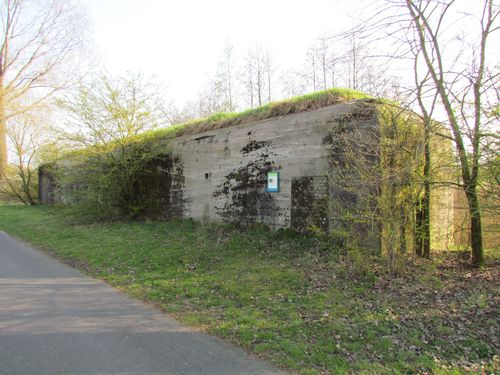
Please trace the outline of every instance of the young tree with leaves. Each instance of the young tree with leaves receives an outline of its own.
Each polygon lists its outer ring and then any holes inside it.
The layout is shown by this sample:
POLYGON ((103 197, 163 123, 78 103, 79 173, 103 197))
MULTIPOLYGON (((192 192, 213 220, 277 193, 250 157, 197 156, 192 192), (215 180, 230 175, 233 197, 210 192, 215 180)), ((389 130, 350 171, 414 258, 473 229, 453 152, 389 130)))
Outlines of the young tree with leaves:
POLYGON ((148 80, 137 74, 131 74, 121 77, 114 77, 104 74, 87 84, 81 84, 75 93, 59 103, 62 108, 66 110, 71 121, 60 132, 64 139, 80 148, 80 151, 67 159, 69 163, 80 164, 79 168, 66 168, 62 167, 58 177, 64 179, 64 185, 76 187, 75 201, 81 201, 96 214, 111 216, 133 215, 143 208, 136 192, 137 184, 146 165, 162 151, 158 149, 151 150, 134 147, 134 136, 165 125, 164 102, 160 88, 152 79, 148 80), (85 189, 78 189, 83 185, 85 189))

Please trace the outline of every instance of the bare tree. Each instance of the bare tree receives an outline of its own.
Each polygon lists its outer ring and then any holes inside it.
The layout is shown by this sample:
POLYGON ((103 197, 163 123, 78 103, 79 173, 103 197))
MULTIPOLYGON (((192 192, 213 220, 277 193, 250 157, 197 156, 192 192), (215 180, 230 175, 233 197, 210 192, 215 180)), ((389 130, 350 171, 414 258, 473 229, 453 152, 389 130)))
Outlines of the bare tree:
POLYGON ((245 58, 245 62, 242 71, 241 76, 244 93, 244 95, 247 99, 247 105, 253 108, 255 104, 255 91, 254 72, 255 68, 253 64, 253 61, 249 53, 245 58))
POLYGON ((213 79, 210 80, 207 94, 210 102, 212 102, 212 113, 221 112, 233 112, 236 108, 236 104, 234 92, 234 64, 233 47, 228 41, 223 50, 223 56, 217 67, 217 70, 213 79))
POLYGON ((306 56, 306 64, 307 68, 305 70, 305 77, 311 87, 313 91, 317 91, 317 73, 318 75, 317 68, 317 54, 314 46, 308 49, 306 56))
POLYGON ((346 62, 348 69, 348 86, 354 89, 360 89, 360 76, 359 71, 364 64, 364 59, 361 53, 361 48, 359 42, 359 34, 354 32, 350 34, 349 41, 350 46, 346 54, 346 62))
POLYGON ((491 0, 483 0, 471 2, 462 2, 454 0, 383 0, 381 5, 357 30, 370 35, 372 43, 390 38, 395 42, 388 54, 393 58, 401 58, 412 62, 412 69, 417 73, 413 92, 418 109, 424 119, 433 113, 448 126, 451 134, 450 138, 454 144, 460 172, 460 180, 448 182, 460 186, 463 190, 466 197, 470 219, 470 233, 472 253, 471 262, 477 266, 483 263, 483 241, 480 199, 478 193, 480 171, 482 167, 482 144, 485 136, 498 119, 489 115, 493 110, 490 98, 498 98, 495 89, 499 83, 498 62, 489 62, 492 35, 499 29, 498 20, 500 7, 491 0))
POLYGON ((303 95, 306 91, 306 84, 301 73, 293 69, 287 69, 282 71, 279 77, 279 81, 281 85, 281 94, 286 98, 290 98, 294 96, 303 95))
POLYGON ((224 67, 226 86, 226 94, 228 102, 229 111, 234 111, 236 108, 236 104, 234 98, 234 92, 233 81, 234 83, 233 74, 234 65, 233 46, 228 42, 227 42, 224 49, 224 67))
POLYGON ((265 87, 265 73, 264 56, 261 48, 258 47, 251 52, 251 58, 253 62, 254 66, 254 74, 255 74, 254 78, 257 98, 259 107, 263 104, 263 99, 265 87))
POLYGON ((230 111, 231 106, 226 95, 226 91, 224 78, 217 75, 214 78, 210 78, 204 89, 198 93, 197 104, 197 109, 198 117, 207 117, 217 113, 230 111))
POLYGON ((275 69, 274 63, 270 52, 267 48, 263 56, 263 64, 266 77, 267 91, 267 101, 270 102, 272 101, 272 88, 273 90, 272 80, 275 69))
POLYGON ((485 128, 487 119, 484 115, 483 101, 489 87, 495 83, 486 81, 486 73, 488 68, 486 63, 487 49, 487 42, 493 32, 498 30, 497 19, 500 12, 499 7, 494 5, 492 0, 483 0, 482 5, 482 10, 479 20, 479 27, 480 31, 478 39, 474 44, 470 44, 471 52, 466 65, 461 69, 454 63, 462 57, 457 55, 456 60, 449 61, 444 58, 443 40, 441 31, 454 4, 454 0, 436 2, 406 0, 405 4, 415 31, 417 44, 421 53, 423 64, 430 78, 430 83, 436 92, 451 129, 461 169, 461 181, 467 200, 470 214, 471 230, 472 264, 477 265, 483 264, 483 241, 481 219, 481 211, 478 194, 478 183, 481 154, 481 142, 485 128), (470 143, 471 153, 467 150, 466 137, 470 143))
POLYGON ((271 82, 273 70, 272 58, 269 52, 265 50, 260 46, 258 46, 250 50, 249 50, 245 58, 245 62, 242 73, 242 80, 246 96, 250 106, 252 109, 256 105, 260 106, 271 99, 271 91, 272 87, 271 82))
POLYGON ((232 112, 237 108, 234 92, 234 86, 233 71, 234 67, 233 48, 229 41, 225 46, 223 52, 223 58, 219 62, 214 75, 209 78, 203 89, 198 95, 196 103, 197 108, 196 112, 198 117, 206 117, 216 113, 225 112, 232 112))
POLYGON ((379 62, 376 55, 369 47, 370 41, 361 27, 335 34, 319 36, 307 51, 304 72, 304 77, 313 91, 321 89, 325 90, 338 85, 342 85, 369 93, 375 96, 386 96, 395 82, 394 77, 387 75, 388 67, 384 62, 379 62))
POLYGON ((46 108, 37 108, 36 110, 32 107, 29 113, 25 111, 22 113, 10 118, 7 128, 7 138, 10 150, 11 158, 0 191, 3 195, 28 205, 35 205, 37 202, 37 190, 38 182, 37 168, 43 157, 49 149, 49 144, 48 135, 51 129, 48 125, 46 108))
POLYGON ((56 80, 54 72, 64 64, 77 48, 81 46, 86 33, 83 28, 83 19, 80 15, 73 1, 51 0, 38 1, 20 0, 2 0, 0 4, 0 16, 2 23, 2 32, 0 36, 0 175, 4 175, 7 164, 6 125, 8 119, 28 109, 20 107, 19 100, 29 92, 34 100, 29 105, 35 105, 42 102, 66 84, 61 75, 56 80))

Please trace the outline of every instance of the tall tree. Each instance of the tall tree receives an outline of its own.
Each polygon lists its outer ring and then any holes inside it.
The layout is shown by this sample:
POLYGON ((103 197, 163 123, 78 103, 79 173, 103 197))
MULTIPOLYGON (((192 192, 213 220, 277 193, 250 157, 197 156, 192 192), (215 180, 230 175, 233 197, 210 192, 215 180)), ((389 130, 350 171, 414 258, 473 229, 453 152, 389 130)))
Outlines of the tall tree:
MULTIPOLYGON (((471 262, 477 266, 483 263, 483 239, 480 201, 478 193, 480 171, 482 167, 482 145, 486 135, 498 122, 498 117, 489 115, 495 110, 490 98, 497 98, 496 88, 499 82, 498 61, 490 62, 491 50, 490 40, 493 34, 499 30, 498 19, 500 12, 500 7, 491 0, 481 0, 470 2, 451 0, 382 0, 382 9, 378 8, 358 29, 372 36, 372 40, 393 37, 395 42, 390 53, 393 58, 402 58, 411 61, 416 79, 413 92, 417 108, 424 120, 434 111, 435 116, 449 127, 452 142, 454 143, 460 172, 458 184, 463 190, 467 200, 470 220, 470 233, 472 253, 471 262)), ((449 181, 456 185, 458 181, 449 181)))
POLYGON ((494 31, 498 30, 497 19, 500 12, 498 5, 493 5, 493 0, 483 0, 479 21, 479 32, 477 40, 469 45, 471 52, 464 67, 460 69, 455 63, 462 56, 457 56, 455 60, 445 59, 444 43, 442 31, 445 27, 455 0, 433 2, 426 0, 406 0, 405 5, 410 17, 416 37, 415 41, 419 48, 423 61, 423 67, 428 73, 432 87, 436 92, 438 96, 452 133, 459 161, 461 172, 461 182, 467 199, 470 216, 471 232, 472 264, 477 265, 483 264, 483 242, 480 204, 478 194, 478 182, 481 154, 481 143, 487 120, 484 114, 483 100, 487 93, 487 89, 493 82, 486 82, 487 68, 486 58, 488 41, 494 31), (466 137, 470 143, 471 153, 467 151, 466 137))
POLYGON ((58 75, 57 80, 55 73, 72 55, 75 50, 81 46, 86 34, 83 27, 83 19, 72 0, 43 0, 39 1, 21 0, 1 0, 0 5, 0 15, 2 26, 0 38, 0 177, 6 172, 7 162, 6 124, 7 119, 29 109, 19 106, 19 100, 29 92, 31 98, 37 98, 28 105, 36 105, 46 99, 68 83, 58 75))
POLYGON ((314 46, 308 49, 306 56, 306 64, 307 66, 305 76, 306 79, 309 83, 313 91, 317 91, 317 52, 314 46))
POLYGON ((233 45, 229 42, 227 42, 224 48, 223 55, 224 53, 223 69, 225 81, 225 87, 226 95, 228 103, 229 111, 234 111, 236 108, 234 93, 234 71, 233 73, 234 66, 233 45))
POLYGON ((11 117, 7 125, 7 138, 12 158, 9 162, 7 172, 4 176, 3 182, 0 186, 0 193, 10 198, 28 205, 35 205, 37 202, 37 188, 38 184, 37 173, 37 168, 42 158, 42 154, 48 149, 49 143, 48 136, 51 130, 48 124, 47 118, 48 110, 42 107, 38 108, 33 108, 28 112, 24 112, 15 116, 11 117))
POLYGON ((249 50, 245 58, 245 64, 242 73, 242 81, 251 109, 256 104, 259 106, 271 100, 271 96, 273 67, 271 54, 260 46, 254 48, 249 50))
MULTIPOLYGON (((449 139, 454 143, 460 172, 459 181, 448 181, 448 183, 461 186, 467 199, 470 221, 470 233, 472 253, 471 262, 477 266, 483 263, 483 244, 481 210, 478 192, 480 171, 484 164, 483 152, 486 134, 495 132, 494 127, 498 125, 498 116, 492 115, 498 102, 498 94, 495 90, 499 82, 498 61, 490 61, 492 54, 491 36, 499 30, 498 20, 500 6, 492 0, 479 0, 472 2, 456 0, 382 0, 369 2, 367 8, 370 12, 359 25, 349 32, 353 35, 358 34, 364 45, 378 45, 377 55, 388 61, 398 60, 398 65, 409 60, 415 75, 412 90, 414 109, 419 112, 425 123, 424 133, 428 144, 430 116, 434 115, 440 121, 449 127, 450 133, 449 139)), ((424 204, 428 206, 429 176, 424 178, 424 204)), ((427 145, 425 152, 426 156, 426 174, 430 167, 430 150, 427 145)))
POLYGON ((264 52, 263 59, 263 64, 266 77, 267 91, 267 101, 270 102, 272 101, 272 91, 273 87, 272 82, 273 74, 275 69, 273 60, 270 52, 268 49, 264 52))

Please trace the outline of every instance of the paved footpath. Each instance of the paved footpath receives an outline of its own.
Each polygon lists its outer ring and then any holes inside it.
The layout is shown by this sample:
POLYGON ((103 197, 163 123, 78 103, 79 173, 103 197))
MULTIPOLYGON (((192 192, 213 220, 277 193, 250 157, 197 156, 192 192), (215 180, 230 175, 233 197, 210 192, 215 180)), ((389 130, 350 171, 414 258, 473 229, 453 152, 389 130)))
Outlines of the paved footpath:
POLYGON ((232 375, 285 375, 283 371, 276 369, 221 340, 182 325, 167 315, 137 300, 132 299, 101 281, 94 280, 62 264, 34 248, 24 244, 0 231, 0 374, 10 375, 25 374, 47 375, 66 374, 93 374, 106 375, 113 374, 232 375))

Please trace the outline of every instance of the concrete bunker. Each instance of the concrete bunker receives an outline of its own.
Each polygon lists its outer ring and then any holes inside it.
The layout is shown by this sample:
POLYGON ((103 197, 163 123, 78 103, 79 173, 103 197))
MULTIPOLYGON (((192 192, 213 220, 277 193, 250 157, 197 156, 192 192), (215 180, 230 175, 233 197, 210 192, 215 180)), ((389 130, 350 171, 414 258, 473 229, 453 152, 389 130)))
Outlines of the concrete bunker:
MULTIPOLYGON (((376 186, 367 186, 362 180, 356 181, 356 174, 351 174, 350 181, 355 189, 347 189, 334 183, 334 177, 344 168, 342 142, 335 141, 349 129, 355 129, 357 147, 363 162, 376 168, 378 161, 370 151, 380 147, 380 118, 377 109, 378 103, 363 99, 347 101, 310 110, 214 129, 203 129, 202 133, 188 134, 157 142, 168 144, 162 157, 154 160, 145 168, 141 182, 137 184, 135 199, 147 199, 150 203, 150 210, 144 215, 162 219, 183 218, 231 222, 242 225, 261 223, 274 228, 291 228, 303 232, 313 229, 329 233, 342 228, 355 231, 363 238, 361 245, 379 252, 381 231, 379 226, 353 217, 346 219, 345 212, 361 214, 369 210, 366 200, 359 197, 361 193, 380 188, 376 186), (271 171, 279 171, 279 192, 267 192, 267 173, 271 171)), ((45 204, 63 203, 71 201, 64 197, 69 193, 57 179, 57 175, 41 167, 40 174, 40 201, 45 204)), ((439 223, 444 227, 450 223, 439 223)))

